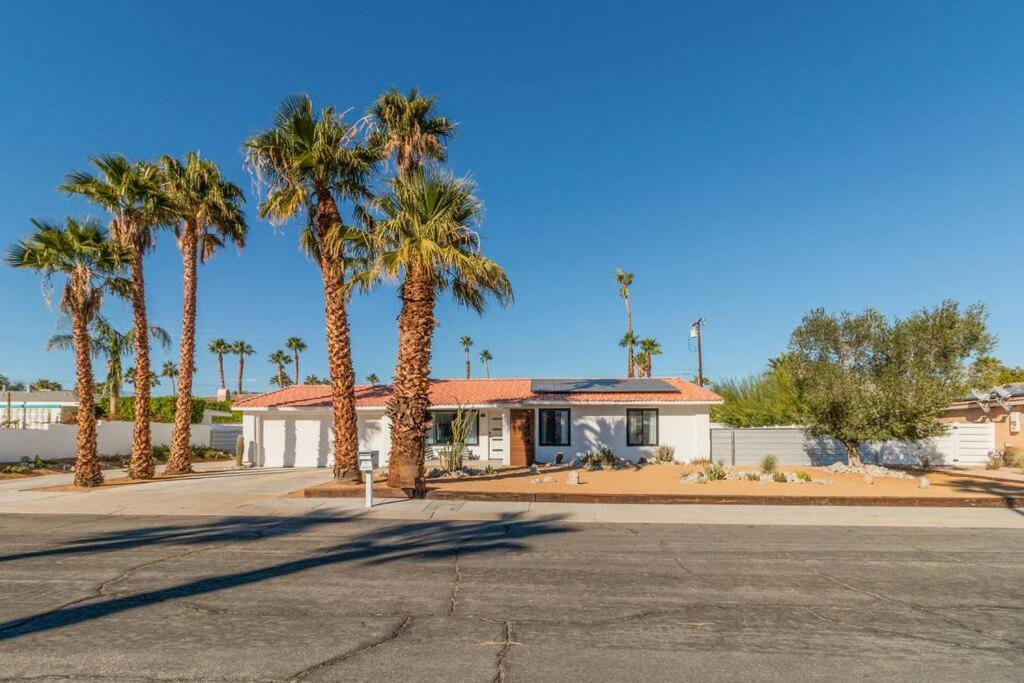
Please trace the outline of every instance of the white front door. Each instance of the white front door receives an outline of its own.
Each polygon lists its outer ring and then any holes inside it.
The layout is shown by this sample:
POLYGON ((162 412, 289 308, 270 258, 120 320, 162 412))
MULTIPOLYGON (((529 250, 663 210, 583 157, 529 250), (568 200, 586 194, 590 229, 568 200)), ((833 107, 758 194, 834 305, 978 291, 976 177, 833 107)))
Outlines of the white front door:
POLYGON ((503 416, 501 412, 492 412, 487 414, 488 458, 494 460, 504 460, 505 456, 505 441, 503 429, 503 416))

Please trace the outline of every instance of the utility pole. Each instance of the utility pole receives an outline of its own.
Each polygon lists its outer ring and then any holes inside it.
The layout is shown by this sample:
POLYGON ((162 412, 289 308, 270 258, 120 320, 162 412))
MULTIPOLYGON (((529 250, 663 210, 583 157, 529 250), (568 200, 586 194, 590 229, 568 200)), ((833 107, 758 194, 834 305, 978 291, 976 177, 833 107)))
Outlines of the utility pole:
POLYGON ((697 350, 697 385, 703 388, 704 384, 702 358, 702 342, 701 335, 704 322, 703 318, 699 318, 691 325, 691 336, 696 336, 697 350))

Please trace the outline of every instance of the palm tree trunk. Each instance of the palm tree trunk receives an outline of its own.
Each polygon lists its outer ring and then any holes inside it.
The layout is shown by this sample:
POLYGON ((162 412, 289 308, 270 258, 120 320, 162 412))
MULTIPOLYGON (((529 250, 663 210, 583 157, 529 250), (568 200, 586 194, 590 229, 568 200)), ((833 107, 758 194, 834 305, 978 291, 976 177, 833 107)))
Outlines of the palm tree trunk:
POLYGON ((294 352, 294 383, 299 385, 299 375, 300 377, 299 368, 299 353, 296 349, 294 352))
POLYGON ((175 404, 175 412, 170 451, 165 473, 176 474, 191 472, 191 405, 195 358, 195 340, 197 273, 197 242, 198 236, 194 225, 186 222, 181 239, 181 249, 183 265, 183 293, 182 326, 179 361, 179 381, 175 404))
MULTIPOLYGON (((628 345, 627 376, 629 378, 633 378, 635 374, 634 347, 632 345, 628 345)), ((628 290, 624 298, 627 320, 627 333, 632 337, 631 307, 628 292, 628 290)))
POLYGON ((112 359, 107 362, 107 382, 106 380, 109 420, 116 420, 118 407, 119 389, 116 378, 120 377, 120 366, 112 359))
POLYGON ((243 381, 244 359, 244 354, 239 354, 238 378, 237 379, 237 393, 240 394, 242 393, 243 381))
POLYGON ((225 391, 226 387, 223 360, 223 356, 222 352, 217 354, 218 362, 218 368, 220 384, 220 389, 225 391))
POLYGON ((135 479, 148 479, 153 477, 155 470, 152 454, 150 420, 150 364, 148 326, 145 303, 145 286, 141 250, 136 249, 131 261, 131 278, 135 343, 135 380, 134 425, 132 450, 128 468, 128 476, 135 479))
POLYGON ((97 441, 94 398, 89 336, 86 322, 81 315, 72 313, 72 330, 76 369, 76 390, 78 394, 77 423, 77 445, 74 484, 80 486, 93 487, 101 485, 104 479, 97 456, 97 441))
POLYGON ((391 450, 389 462, 389 486, 404 489, 409 495, 422 496, 425 492, 423 473, 425 440, 430 420, 429 407, 429 383, 432 337, 436 322, 434 318, 435 291, 428 273, 413 271, 399 289, 402 306, 399 318, 398 356, 393 384, 393 393, 388 406, 388 413, 391 423, 391 450))
POLYGON ((466 379, 471 379, 471 367, 468 348, 466 350, 466 359, 465 363, 466 373, 466 379))
POLYGON ((489 363, 488 361, 484 361, 485 371, 486 377, 490 379, 489 367, 489 363))
MULTIPOLYGON (((320 265, 325 297, 325 324, 329 371, 332 389, 334 448, 334 463, 333 472, 335 479, 359 482, 357 417, 355 407, 355 377, 352 363, 350 333, 347 317, 347 295, 344 289, 345 265, 342 254, 327 254, 320 250, 320 265)), ((332 195, 326 190, 319 192, 315 216, 318 244, 323 245, 324 240, 332 226, 341 224, 341 219, 332 195)))
POLYGON ((848 462, 851 467, 860 467, 862 464, 859 454, 859 442, 846 440, 842 442, 846 448, 848 457, 848 462))
POLYGON ((283 366, 279 364, 277 371, 277 376, 278 384, 279 388, 284 388, 283 375, 283 366))

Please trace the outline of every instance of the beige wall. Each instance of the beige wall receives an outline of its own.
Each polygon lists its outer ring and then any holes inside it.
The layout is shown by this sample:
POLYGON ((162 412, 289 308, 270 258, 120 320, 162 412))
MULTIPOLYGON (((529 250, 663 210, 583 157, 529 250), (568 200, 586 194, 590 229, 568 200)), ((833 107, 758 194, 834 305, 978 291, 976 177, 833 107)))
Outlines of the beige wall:
MULTIPOLYGON (((995 444, 998 449, 1007 446, 1013 446, 1024 449, 1024 429, 1011 435, 1009 428, 1009 412, 997 405, 992 405, 988 414, 983 413, 980 408, 976 406, 953 409, 945 411, 940 419, 943 422, 993 423, 995 427, 995 444)), ((1011 406, 1012 412, 1024 413, 1024 404, 1011 406)))

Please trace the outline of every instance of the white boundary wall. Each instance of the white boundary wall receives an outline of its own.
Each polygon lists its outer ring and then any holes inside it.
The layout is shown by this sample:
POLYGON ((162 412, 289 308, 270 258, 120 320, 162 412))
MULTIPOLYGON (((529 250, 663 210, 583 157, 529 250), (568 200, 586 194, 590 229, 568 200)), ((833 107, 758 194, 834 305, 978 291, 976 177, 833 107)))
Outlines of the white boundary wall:
MULTIPOLYGON (((25 457, 32 459, 37 455, 44 460, 71 459, 76 456, 77 425, 50 424, 36 429, 0 429, 0 462, 16 462, 25 457)), ((133 423, 126 421, 97 422, 98 450, 101 455, 128 455, 131 450, 133 423)), ((173 424, 168 423, 151 423, 152 445, 170 445, 173 424)), ((211 425, 191 424, 191 444, 210 445, 211 425)))

